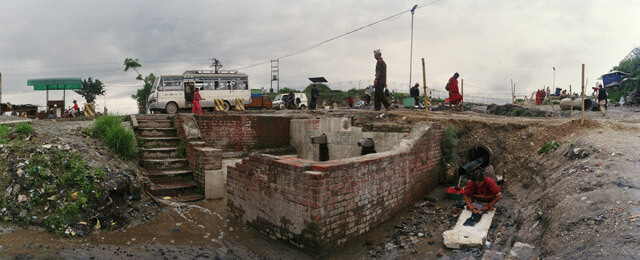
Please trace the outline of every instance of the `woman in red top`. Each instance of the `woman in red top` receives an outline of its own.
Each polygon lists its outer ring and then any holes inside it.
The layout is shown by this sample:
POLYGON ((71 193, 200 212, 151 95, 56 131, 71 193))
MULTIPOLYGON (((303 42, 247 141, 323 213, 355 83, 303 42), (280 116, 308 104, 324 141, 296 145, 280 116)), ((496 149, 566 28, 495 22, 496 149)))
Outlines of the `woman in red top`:
POLYGON ((199 89, 196 88, 194 95, 193 101, 192 112, 194 115, 197 108, 198 113, 202 115, 202 110, 201 106, 199 102, 201 100, 206 100, 202 98, 201 97, 199 93, 199 89))
POLYGON ((454 105, 456 110, 458 110, 458 105, 462 99, 462 97, 459 92, 458 87, 458 82, 457 80, 459 76, 460 75, 456 72, 449 80, 448 84, 449 88, 449 93, 450 109, 452 104, 453 105, 454 105))
POLYGON ((495 183, 495 181, 488 177, 485 177, 482 170, 476 170, 469 175, 469 181, 463 192, 465 202, 468 208, 472 210, 473 213, 480 213, 483 211, 491 210, 494 205, 502 198, 501 189, 495 183), (473 205, 475 201, 483 202, 488 203, 486 205, 479 207, 473 205))

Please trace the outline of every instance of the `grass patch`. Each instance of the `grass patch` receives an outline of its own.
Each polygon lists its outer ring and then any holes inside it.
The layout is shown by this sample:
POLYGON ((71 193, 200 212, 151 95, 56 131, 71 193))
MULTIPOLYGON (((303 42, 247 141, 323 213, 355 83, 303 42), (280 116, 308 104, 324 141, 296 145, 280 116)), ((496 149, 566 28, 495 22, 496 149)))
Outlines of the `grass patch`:
POLYGON ((94 137, 101 138, 106 135, 108 129, 114 126, 119 125, 123 122, 124 118, 123 116, 105 115, 95 119, 92 127, 88 128, 87 132, 94 136, 94 137))
POLYGON ((0 143, 2 144, 6 144, 9 140, 8 138, 8 134, 10 129, 8 126, 4 125, 0 125, 0 143))
POLYGON ((548 142, 540 148, 537 152, 540 154, 544 153, 545 154, 555 151, 559 146, 559 144, 554 140, 549 142, 548 142))
POLYGON ((20 123, 15 126, 15 132, 17 133, 26 135, 31 133, 34 131, 34 127, 29 123, 20 123))
POLYGON ((88 133, 93 136, 100 139, 118 155, 122 160, 130 160, 134 158, 138 155, 138 150, 137 148, 138 144, 132 131, 127 129, 122 124, 124 117, 122 116, 106 115, 95 119, 93 126, 87 129, 86 133, 88 133))

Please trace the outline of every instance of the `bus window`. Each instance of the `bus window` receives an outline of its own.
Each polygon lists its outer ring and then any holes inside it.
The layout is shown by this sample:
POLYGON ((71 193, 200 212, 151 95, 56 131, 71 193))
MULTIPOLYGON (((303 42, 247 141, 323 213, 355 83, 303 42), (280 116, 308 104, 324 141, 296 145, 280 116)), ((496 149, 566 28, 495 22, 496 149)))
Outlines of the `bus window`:
POLYGON ((247 86, 246 81, 238 81, 237 84, 237 89, 241 90, 245 90, 248 89, 248 84, 247 86))

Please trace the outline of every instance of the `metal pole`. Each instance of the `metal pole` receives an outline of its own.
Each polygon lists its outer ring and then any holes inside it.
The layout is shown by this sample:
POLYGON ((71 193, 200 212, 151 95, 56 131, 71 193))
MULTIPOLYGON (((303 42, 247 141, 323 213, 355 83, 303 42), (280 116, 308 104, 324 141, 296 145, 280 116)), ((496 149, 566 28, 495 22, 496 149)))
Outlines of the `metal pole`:
POLYGON ((582 113, 581 125, 585 124, 584 123, 584 88, 585 90, 584 82, 584 78, 585 66, 586 65, 582 64, 582 91, 581 95, 582 99, 581 105, 582 113))
POLYGON ((424 58, 421 58, 422 62, 423 78, 423 88, 425 103, 425 110, 426 120, 429 121, 429 117, 428 108, 430 104, 430 99, 428 94, 427 93, 426 77, 425 66, 424 58))
POLYGON ((410 55, 410 66, 409 85, 407 86, 411 87, 412 81, 412 57, 413 39, 413 27, 414 15, 415 9, 418 7, 415 4, 411 10, 411 30, 410 55))

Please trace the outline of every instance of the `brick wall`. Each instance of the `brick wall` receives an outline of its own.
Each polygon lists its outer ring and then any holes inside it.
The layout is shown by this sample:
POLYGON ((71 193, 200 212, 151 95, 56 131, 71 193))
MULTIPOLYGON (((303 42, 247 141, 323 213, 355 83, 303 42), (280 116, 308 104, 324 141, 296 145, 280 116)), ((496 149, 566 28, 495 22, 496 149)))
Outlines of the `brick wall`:
POLYGON ((228 167, 227 212, 231 217, 255 228, 275 239, 285 241, 312 252, 322 253, 334 248, 382 223, 413 203, 437 185, 441 152, 442 127, 437 124, 428 125, 418 124, 413 129, 409 136, 402 140, 394 150, 381 153, 324 162, 319 162, 287 157, 280 157, 262 154, 253 154, 234 167, 228 167))
MULTIPOLYGON (((225 151, 250 151, 258 149, 285 147, 290 146, 289 129, 289 124, 290 118, 285 116, 234 114, 208 114, 204 115, 193 115, 196 121, 202 138, 208 147, 223 149, 225 151)), ((174 123, 180 136, 184 139, 185 135, 182 127, 184 115, 179 114, 174 116, 174 123)))
POLYGON ((189 158, 189 167, 193 174, 194 179, 201 186, 205 186, 205 171, 218 170, 222 168, 222 150, 208 147, 205 147, 204 142, 187 142, 185 151, 186 155, 186 158, 189 158))

